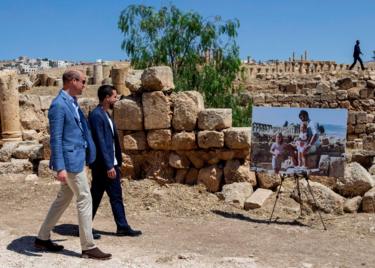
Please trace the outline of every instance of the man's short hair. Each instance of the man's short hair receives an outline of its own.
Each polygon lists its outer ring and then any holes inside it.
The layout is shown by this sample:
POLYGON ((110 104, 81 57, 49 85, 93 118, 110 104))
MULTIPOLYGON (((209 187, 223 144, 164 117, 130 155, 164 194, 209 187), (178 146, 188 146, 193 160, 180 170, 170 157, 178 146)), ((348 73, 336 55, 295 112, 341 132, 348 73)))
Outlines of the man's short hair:
POLYGON ((308 112, 305 110, 301 110, 299 114, 299 118, 303 115, 307 117, 308 119, 309 117, 308 112))
POLYGON ((67 70, 69 71, 65 71, 62 77, 63 83, 64 84, 65 84, 70 81, 74 79, 79 80, 80 80, 80 73, 78 71, 74 70, 67 70))
POLYGON ((100 102, 104 100, 106 97, 107 96, 112 96, 113 92, 113 90, 117 90, 116 89, 114 86, 110 85, 103 85, 99 87, 98 92, 97 94, 100 102))

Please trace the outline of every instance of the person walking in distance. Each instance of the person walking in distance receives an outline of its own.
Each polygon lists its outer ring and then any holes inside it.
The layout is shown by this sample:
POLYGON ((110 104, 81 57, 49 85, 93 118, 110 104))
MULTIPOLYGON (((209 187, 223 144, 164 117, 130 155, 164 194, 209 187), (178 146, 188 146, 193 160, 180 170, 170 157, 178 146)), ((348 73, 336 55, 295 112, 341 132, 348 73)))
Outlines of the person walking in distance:
POLYGON ((120 167, 122 162, 122 156, 120 144, 115 124, 108 114, 108 110, 113 108, 114 103, 117 101, 117 91, 112 85, 102 85, 98 90, 99 105, 89 114, 89 123, 92 131, 92 135, 96 148, 96 160, 90 166, 92 170, 92 180, 91 193, 93 200, 93 218, 94 218, 105 190, 108 194, 112 211, 117 228, 116 235, 121 236, 138 236, 143 233, 138 230, 133 230, 129 225, 126 218, 122 195, 120 167))
POLYGON ((355 65, 357 62, 358 60, 359 62, 362 70, 365 70, 365 68, 363 64, 362 60, 360 56, 360 55, 364 54, 361 52, 360 45, 359 47, 360 42, 361 41, 357 40, 355 45, 354 47, 353 56, 354 60, 352 64, 349 69, 352 70, 352 69, 355 65))
POLYGON ((68 70, 63 75, 63 88, 52 102, 48 114, 50 130, 50 139, 51 151, 50 168, 57 172, 57 178, 61 183, 60 189, 55 200, 52 204, 35 240, 34 244, 36 248, 48 251, 56 252, 62 250, 63 246, 53 243, 50 239, 50 235, 51 231, 69 205, 73 196, 75 197, 78 214, 80 240, 82 251, 81 257, 102 260, 110 259, 112 255, 103 252, 94 244, 92 230, 92 200, 89 186, 85 170, 85 163, 90 164, 95 160, 96 150, 87 121, 77 102, 77 96, 82 94, 86 82, 85 76, 82 72, 74 70, 68 70))

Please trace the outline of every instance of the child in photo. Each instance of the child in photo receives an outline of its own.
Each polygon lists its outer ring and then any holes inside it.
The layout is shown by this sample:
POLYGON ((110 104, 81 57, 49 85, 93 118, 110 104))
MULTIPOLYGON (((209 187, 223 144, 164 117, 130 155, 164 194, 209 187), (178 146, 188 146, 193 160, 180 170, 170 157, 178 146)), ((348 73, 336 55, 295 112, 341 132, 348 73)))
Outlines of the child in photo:
POLYGON ((283 158, 285 151, 285 144, 284 142, 282 133, 278 133, 275 138, 275 142, 271 145, 270 152, 272 155, 272 167, 276 175, 277 174, 278 174, 281 168, 281 163, 282 165, 283 158))
POLYGON ((306 147, 308 143, 308 137, 307 133, 308 127, 308 123, 306 122, 301 122, 300 127, 300 131, 298 139, 296 143, 298 155, 298 166, 301 168, 306 168, 306 161, 304 153, 306 147))

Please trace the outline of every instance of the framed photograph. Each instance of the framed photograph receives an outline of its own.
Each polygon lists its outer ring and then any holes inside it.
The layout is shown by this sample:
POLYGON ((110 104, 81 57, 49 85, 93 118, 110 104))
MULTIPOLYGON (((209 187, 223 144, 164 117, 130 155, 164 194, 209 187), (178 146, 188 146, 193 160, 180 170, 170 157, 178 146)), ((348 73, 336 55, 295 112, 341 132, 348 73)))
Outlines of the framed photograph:
POLYGON ((305 171, 309 174, 314 175, 337 177, 344 177, 346 139, 347 131, 347 109, 299 108, 267 107, 253 107, 251 147, 251 170, 258 172, 265 172, 279 174, 293 174, 298 172, 305 171))

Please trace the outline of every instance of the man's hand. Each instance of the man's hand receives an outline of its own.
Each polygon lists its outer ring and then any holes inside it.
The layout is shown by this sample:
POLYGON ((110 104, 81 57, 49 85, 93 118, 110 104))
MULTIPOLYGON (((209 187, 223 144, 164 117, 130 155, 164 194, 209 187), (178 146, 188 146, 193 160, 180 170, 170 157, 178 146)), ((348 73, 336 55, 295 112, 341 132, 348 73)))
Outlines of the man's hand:
POLYGON ((107 176, 111 179, 115 179, 116 177, 116 172, 115 168, 113 168, 107 171, 107 176))
POLYGON ((61 182, 65 183, 67 178, 67 174, 66 170, 61 170, 57 172, 57 180, 61 182))

